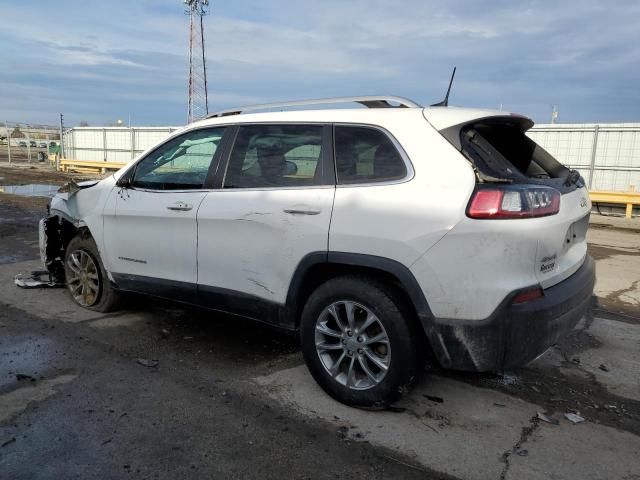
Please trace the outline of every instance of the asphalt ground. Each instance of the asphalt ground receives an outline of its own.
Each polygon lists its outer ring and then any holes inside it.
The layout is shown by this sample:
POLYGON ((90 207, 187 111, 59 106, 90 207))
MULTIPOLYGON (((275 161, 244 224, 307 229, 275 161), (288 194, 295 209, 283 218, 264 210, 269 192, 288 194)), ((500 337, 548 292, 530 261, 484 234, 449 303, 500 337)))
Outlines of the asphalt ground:
MULTIPOLYGON (((597 263, 598 278, 592 309, 569 336, 531 365, 503 375, 464 374, 429 368, 412 392, 388 411, 372 412, 349 408, 330 399, 316 386, 303 364, 296 338, 241 319, 148 298, 130 297, 125 310, 106 315, 77 308, 64 289, 22 290, 12 284, 13 275, 39 268, 36 225, 48 200, 0 193, 0 478, 338 478, 585 479, 640 479, 640 234, 615 228, 593 228, 588 233, 589 248, 597 263), (577 412, 585 420, 575 424, 564 415, 577 412)), ((0 167, 0 184, 61 183, 68 177, 43 169, 0 167)))

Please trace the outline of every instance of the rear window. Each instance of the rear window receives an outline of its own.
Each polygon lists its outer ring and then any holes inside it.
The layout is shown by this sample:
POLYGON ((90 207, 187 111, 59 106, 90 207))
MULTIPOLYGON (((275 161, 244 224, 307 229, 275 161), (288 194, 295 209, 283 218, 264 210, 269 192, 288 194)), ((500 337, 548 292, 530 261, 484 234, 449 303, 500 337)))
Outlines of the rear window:
POLYGON ((335 144, 335 153, 337 180, 338 184, 349 184, 390 181, 404 178, 407 174, 406 166, 400 154, 389 137, 382 131, 371 127, 353 126, 343 126, 337 125, 334 130, 335 144))

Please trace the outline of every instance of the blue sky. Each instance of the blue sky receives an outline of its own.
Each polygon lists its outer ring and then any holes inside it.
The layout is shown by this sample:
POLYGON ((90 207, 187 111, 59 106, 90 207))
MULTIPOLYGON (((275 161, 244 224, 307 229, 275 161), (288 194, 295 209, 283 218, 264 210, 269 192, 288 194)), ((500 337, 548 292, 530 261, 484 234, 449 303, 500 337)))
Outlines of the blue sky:
MULTIPOLYGON (((532 116, 538 122, 549 121, 552 104, 558 104, 560 122, 640 122, 640 3, 636 0, 570 0, 484 0, 309 1, 303 0, 213 1, 205 28, 208 69, 210 111, 244 104, 292 99, 365 94, 392 94, 406 96, 426 105, 442 99, 452 66, 459 69, 450 100, 453 105, 504 108, 532 116)), ((84 120, 95 126, 130 116, 134 125, 181 125, 186 120, 187 20, 180 0, 45 1, 37 0, 22 2, 0 0, 0 120, 55 123, 59 112, 63 112, 69 126, 84 120)))

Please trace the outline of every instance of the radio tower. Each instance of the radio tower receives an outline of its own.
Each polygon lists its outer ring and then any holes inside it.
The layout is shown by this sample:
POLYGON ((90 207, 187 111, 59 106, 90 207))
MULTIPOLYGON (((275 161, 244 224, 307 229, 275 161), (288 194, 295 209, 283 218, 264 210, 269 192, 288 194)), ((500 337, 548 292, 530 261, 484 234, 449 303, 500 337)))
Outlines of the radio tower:
POLYGON ((204 38, 203 23, 203 16, 207 14, 209 4, 209 0, 184 0, 185 12, 190 17, 189 24, 189 66, 188 89, 188 123, 204 117, 208 114, 208 101, 204 38))

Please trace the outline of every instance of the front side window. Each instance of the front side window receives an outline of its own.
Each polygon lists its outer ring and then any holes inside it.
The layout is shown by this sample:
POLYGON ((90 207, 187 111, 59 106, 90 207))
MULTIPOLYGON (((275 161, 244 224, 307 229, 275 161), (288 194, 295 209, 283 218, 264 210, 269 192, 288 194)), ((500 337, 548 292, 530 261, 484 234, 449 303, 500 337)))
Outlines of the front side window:
POLYGON ((240 127, 231 155, 224 183, 224 188, 257 188, 311 186, 321 184, 322 180, 322 151, 323 125, 249 125, 240 127))
POLYGON ((216 150, 222 138, 225 127, 214 128, 192 131, 171 140, 152 152, 137 165, 132 183, 133 187, 164 190, 202 189, 216 150))
POLYGON ((388 136, 380 130, 369 127, 336 125, 334 130, 335 140, 335 155, 337 178, 338 184, 346 184, 376 182, 395 180, 404 178, 407 174, 406 166, 400 154, 388 136))

